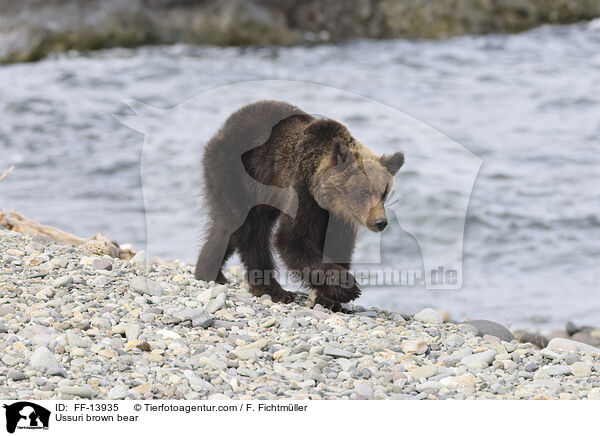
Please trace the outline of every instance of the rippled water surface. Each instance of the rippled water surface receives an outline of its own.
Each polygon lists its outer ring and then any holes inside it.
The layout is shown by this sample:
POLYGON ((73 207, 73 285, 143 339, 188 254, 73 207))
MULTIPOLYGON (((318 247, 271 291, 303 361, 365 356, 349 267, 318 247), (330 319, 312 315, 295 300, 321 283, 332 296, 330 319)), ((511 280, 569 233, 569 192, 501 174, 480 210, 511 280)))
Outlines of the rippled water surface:
MULTIPOLYGON (((420 267, 421 255, 414 236, 405 231, 417 217, 428 238, 437 238, 455 228, 458 217, 453 201, 466 176, 461 159, 447 144, 458 144, 482 160, 470 199, 464 237, 464 283, 458 291, 428 291, 421 288, 367 288, 358 302, 408 312, 430 305, 448 310, 456 319, 481 317, 521 326, 557 327, 569 320, 600 325, 600 31, 584 25, 562 27, 544 27, 521 35, 464 37, 443 42, 363 41, 333 46, 282 48, 198 48, 182 46, 103 51, 87 55, 72 54, 36 63, 0 67, 0 171, 12 164, 18 169, 0 184, 0 209, 15 209, 34 219, 84 236, 104 232, 118 241, 148 247, 153 255, 194 262, 202 224, 198 203, 200 154, 204 143, 234 107, 248 101, 277 96, 311 111, 341 119, 364 142, 380 153, 404 148, 408 162, 397 178, 399 208, 406 207, 406 217, 399 211, 382 239, 388 263, 420 267), (125 100, 134 99, 167 111, 140 110, 137 127, 149 134, 145 136, 118 121, 113 114, 132 114, 125 100), (140 157, 144 155, 148 165, 140 173, 140 157), (224 86, 258 80, 250 85, 224 86), (149 224, 146 233, 145 205, 149 224), (392 109, 398 117, 386 115, 392 109)), ((358 253, 372 250, 371 236, 361 232, 358 253)))

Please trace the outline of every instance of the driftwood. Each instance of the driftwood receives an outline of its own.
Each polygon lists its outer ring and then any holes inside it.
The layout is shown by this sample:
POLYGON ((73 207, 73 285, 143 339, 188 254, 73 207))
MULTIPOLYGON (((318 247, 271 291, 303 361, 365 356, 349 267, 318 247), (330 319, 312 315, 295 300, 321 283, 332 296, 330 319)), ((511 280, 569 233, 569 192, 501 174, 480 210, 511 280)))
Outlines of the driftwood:
POLYGON ((109 255, 116 258, 129 259, 135 254, 131 249, 124 247, 122 248, 112 241, 105 235, 99 233, 91 238, 82 238, 64 231, 52 226, 38 223, 30 219, 15 211, 11 211, 8 216, 0 210, 0 225, 8 229, 22 233, 48 237, 60 243, 77 246, 81 246, 98 255, 109 255))
MULTIPOLYGON (((52 226, 41 224, 32 220, 13 210, 7 215, 0 209, 0 226, 22 233, 48 237, 60 243, 76 246, 81 246, 98 255, 109 255, 116 258, 129 259, 136 253, 127 247, 122 248, 103 234, 97 234, 91 238, 83 238, 69 233, 52 226)), ((0 176, 0 181, 7 177, 13 170, 15 166, 12 166, 0 176)))
POLYGON ((12 226, 12 230, 22 233, 45 236, 49 237, 58 242, 76 246, 82 245, 91 240, 100 240, 109 241, 104 235, 98 234, 91 238, 82 238, 61 230, 52 226, 41 224, 34 221, 13 210, 10 213, 9 221, 12 226))

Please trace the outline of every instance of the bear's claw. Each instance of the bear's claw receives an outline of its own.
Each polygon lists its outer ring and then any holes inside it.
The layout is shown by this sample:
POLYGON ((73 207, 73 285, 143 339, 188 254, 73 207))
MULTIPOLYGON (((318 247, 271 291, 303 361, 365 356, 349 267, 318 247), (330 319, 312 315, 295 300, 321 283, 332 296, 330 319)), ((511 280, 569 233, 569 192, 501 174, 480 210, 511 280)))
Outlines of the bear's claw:
POLYGON ((315 304, 319 304, 324 307, 334 312, 351 313, 343 308, 341 302, 329 298, 318 291, 314 301, 315 304))
POLYGON ((295 300, 296 294, 292 292, 287 291, 281 288, 277 289, 274 287, 260 287, 250 286, 250 293, 256 297, 260 297, 264 295, 269 295, 273 302, 291 303, 295 300))

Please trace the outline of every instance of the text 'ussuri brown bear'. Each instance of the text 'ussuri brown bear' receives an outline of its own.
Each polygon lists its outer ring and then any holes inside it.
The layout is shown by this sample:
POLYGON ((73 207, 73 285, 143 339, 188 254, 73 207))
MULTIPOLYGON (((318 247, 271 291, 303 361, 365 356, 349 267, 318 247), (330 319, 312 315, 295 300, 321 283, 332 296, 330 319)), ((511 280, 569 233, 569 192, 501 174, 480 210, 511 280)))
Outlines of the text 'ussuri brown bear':
POLYGON ((405 161, 402 152, 380 157, 350 134, 345 126, 334 120, 314 117, 287 103, 275 101, 260 101, 246 106, 233 113, 206 146, 202 161, 205 181, 204 194, 209 216, 209 225, 206 241, 197 260, 195 275, 197 279, 222 283, 227 282, 221 270, 226 260, 237 250, 246 269, 251 293, 256 296, 267 294, 275 301, 291 302, 295 295, 283 289, 274 277, 275 267, 271 247, 272 241, 289 270, 298 271, 304 285, 316 291, 315 303, 339 311, 342 303, 351 301, 360 295, 360 290, 349 272, 358 227, 362 225, 373 231, 382 231, 387 224, 384 202, 393 185, 393 177, 405 161), (278 226, 273 242, 271 236, 277 222, 278 226))

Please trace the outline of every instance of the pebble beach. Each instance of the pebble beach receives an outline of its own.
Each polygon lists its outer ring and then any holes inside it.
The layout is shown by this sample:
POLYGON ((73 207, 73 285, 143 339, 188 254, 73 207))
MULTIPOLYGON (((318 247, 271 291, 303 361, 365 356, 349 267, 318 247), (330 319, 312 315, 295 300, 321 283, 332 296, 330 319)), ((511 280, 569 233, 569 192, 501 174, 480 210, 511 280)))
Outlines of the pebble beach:
POLYGON ((415 314, 401 314, 349 304, 346 313, 334 313, 312 303, 309 294, 300 294, 292 304, 275 304, 267 297, 257 298, 248 293, 240 268, 231 268, 232 284, 222 285, 194 280, 192 266, 177 262, 159 262, 142 251, 126 261, 86 249, 60 244, 48 238, 0 229, 0 397, 7 399, 247 399, 275 400, 280 399, 600 399, 600 347, 558 336, 540 346, 516 341, 511 331, 492 321, 453 322, 443 313, 428 307, 415 314))

